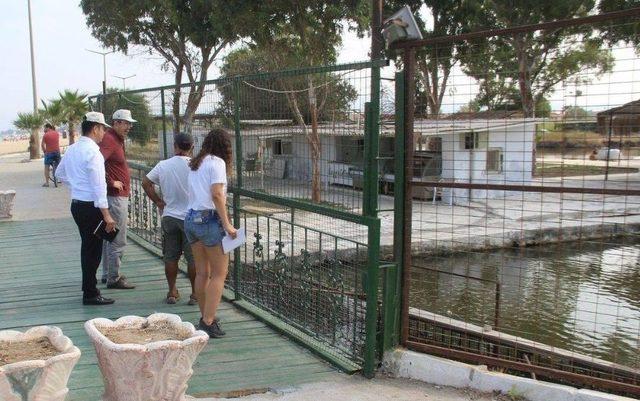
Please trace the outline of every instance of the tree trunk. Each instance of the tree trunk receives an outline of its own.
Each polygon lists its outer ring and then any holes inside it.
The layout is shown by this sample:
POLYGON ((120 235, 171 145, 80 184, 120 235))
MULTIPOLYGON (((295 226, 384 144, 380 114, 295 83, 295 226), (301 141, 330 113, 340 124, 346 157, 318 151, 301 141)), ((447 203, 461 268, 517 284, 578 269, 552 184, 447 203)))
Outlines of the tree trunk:
POLYGON ((75 127, 75 122, 71 121, 68 123, 69 135, 69 145, 71 145, 75 143, 75 138, 76 134, 75 127))
POLYGON ((310 152, 312 161, 312 201, 317 202, 321 202, 321 191, 320 168, 321 144, 318 129, 318 110, 315 89, 313 85, 313 80, 309 76, 309 100, 311 119, 311 134, 309 137, 310 152))
POLYGON ((515 40, 515 47, 518 59, 518 80, 523 112, 525 118, 532 117, 534 116, 534 101, 531 88, 531 80, 528 59, 526 52, 526 48, 522 36, 518 36, 515 40))
POLYGON ((39 127, 38 129, 32 129, 29 144, 30 159, 38 159, 41 157, 40 148, 39 127))
POLYGON ((172 104, 173 124, 173 133, 180 133, 180 126, 181 122, 180 115, 180 101, 181 95, 180 86, 182 82, 182 76, 184 67, 182 62, 180 62, 176 70, 175 75, 175 84, 176 86, 174 92, 172 104))

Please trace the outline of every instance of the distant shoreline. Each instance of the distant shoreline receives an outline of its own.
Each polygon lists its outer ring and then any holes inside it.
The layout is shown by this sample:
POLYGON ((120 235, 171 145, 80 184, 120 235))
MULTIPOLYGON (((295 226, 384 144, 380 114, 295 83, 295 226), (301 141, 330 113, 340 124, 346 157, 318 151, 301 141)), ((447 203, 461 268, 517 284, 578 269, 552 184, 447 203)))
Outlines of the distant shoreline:
MULTIPOLYGON (((13 141, 0 141, 0 155, 4 155, 17 154, 24 153, 29 151, 29 139, 13 141)), ((60 146, 68 146, 68 139, 60 138, 60 146)))

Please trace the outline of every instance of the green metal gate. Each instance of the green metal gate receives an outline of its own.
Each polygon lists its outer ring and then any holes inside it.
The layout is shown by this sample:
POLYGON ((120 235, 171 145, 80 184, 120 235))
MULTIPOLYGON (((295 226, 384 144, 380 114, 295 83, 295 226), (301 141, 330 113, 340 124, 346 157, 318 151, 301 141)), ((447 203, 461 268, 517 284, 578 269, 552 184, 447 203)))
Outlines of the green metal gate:
POLYGON ((109 114, 115 108, 147 107, 154 121, 151 129, 158 134, 157 150, 143 152, 133 164, 130 222, 132 234, 160 247, 159 217, 154 205, 144 196, 140 183, 145 171, 154 163, 152 152, 157 152, 159 159, 170 156, 171 132, 179 126, 187 128, 196 137, 196 150, 212 126, 225 126, 235 137, 233 185, 229 187, 234 223, 247 229, 247 243, 235 251, 228 279, 228 295, 238 305, 255 314, 346 370, 363 369, 366 376, 373 376, 383 345, 393 341, 384 339, 384 320, 397 319, 397 313, 383 314, 383 307, 394 307, 395 289, 383 290, 382 286, 395 274, 394 263, 383 264, 384 277, 379 263, 380 221, 377 217, 379 108, 380 95, 379 68, 387 64, 386 60, 223 78, 206 82, 199 107, 191 116, 184 116, 184 101, 190 89, 187 85, 163 87, 98 95, 90 99, 92 106, 109 114))

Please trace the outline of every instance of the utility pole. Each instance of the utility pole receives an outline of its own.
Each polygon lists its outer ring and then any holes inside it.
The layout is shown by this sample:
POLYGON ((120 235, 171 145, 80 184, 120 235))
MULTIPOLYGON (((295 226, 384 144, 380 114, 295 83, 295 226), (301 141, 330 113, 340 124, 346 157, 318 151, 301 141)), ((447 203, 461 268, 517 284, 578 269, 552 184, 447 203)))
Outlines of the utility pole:
POLYGON ((38 100, 36 82, 35 63, 34 56, 33 33, 32 24, 31 1, 27 0, 28 8, 29 35, 30 43, 31 66, 32 78, 33 103, 33 112, 36 113, 38 109, 38 100))
POLYGON ((97 54, 101 55, 103 58, 103 87, 106 87, 106 61, 106 57, 107 55, 115 52, 115 51, 102 52, 86 49, 84 50, 97 54))
POLYGON ((136 76, 136 74, 135 74, 128 76, 124 77, 113 75, 113 77, 117 78, 122 79, 122 85, 123 85, 122 89, 124 90, 126 89, 125 84, 126 79, 128 79, 136 76))

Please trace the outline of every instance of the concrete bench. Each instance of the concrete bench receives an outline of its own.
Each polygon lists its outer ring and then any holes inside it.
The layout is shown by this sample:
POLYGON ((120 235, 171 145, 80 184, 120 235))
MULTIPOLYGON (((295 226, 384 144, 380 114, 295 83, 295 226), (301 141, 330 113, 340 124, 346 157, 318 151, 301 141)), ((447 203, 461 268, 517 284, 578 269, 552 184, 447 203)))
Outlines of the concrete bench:
POLYGON ((0 219, 8 219, 12 217, 12 214, 11 214, 13 206, 16 193, 16 190, 7 190, 3 191, 0 191, 0 219))

